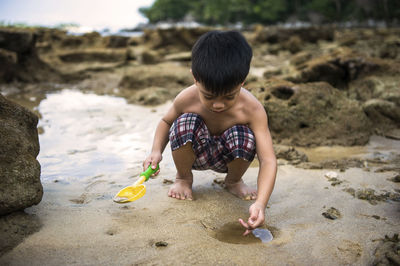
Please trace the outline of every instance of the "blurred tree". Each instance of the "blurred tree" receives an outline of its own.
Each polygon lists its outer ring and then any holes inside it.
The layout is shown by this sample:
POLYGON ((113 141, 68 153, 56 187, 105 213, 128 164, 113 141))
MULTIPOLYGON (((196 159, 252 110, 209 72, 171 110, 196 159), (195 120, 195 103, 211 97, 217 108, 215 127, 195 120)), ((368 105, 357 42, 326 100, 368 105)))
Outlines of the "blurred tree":
POLYGON ((144 7, 139 9, 140 14, 141 13, 149 19, 150 23, 153 23, 161 21, 178 21, 183 19, 186 14, 190 11, 191 7, 191 1, 179 0, 156 0, 151 7, 144 7))
POLYGON ((335 22, 351 20, 363 21, 369 19, 392 21, 400 19, 400 0, 196 0, 156 0, 152 6, 147 8, 141 8, 140 12, 146 16, 152 24, 161 21, 180 21, 190 14, 197 22, 208 24, 227 24, 240 22, 246 24, 257 23, 270 24, 280 22, 285 22, 289 18, 308 21, 311 19, 311 15, 322 17, 324 22, 335 22))

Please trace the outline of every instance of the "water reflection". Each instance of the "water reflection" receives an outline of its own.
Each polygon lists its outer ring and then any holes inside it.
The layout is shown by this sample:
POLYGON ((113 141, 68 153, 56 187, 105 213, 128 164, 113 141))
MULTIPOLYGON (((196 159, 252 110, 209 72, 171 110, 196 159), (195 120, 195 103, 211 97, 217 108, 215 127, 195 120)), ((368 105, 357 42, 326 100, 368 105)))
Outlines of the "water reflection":
POLYGON ((142 130, 143 124, 143 115, 151 115, 151 109, 143 107, 130 105, 122 98, 107 96, 101 96, 89 93, 85 94, 79 91, 63 90, 57 93, 50 94, 41 102, 38 109, 42 117, 38 125, 44 131, 39 137, 41 149, 38 159, 42 167, 42 180, 64 180, 69 181, 86 177, 109 174, 125 170, 130 167, 136 160, 136 165, 141 161, 149 147, 145 143, 150 141, 150 135, 153 127, 142 130))

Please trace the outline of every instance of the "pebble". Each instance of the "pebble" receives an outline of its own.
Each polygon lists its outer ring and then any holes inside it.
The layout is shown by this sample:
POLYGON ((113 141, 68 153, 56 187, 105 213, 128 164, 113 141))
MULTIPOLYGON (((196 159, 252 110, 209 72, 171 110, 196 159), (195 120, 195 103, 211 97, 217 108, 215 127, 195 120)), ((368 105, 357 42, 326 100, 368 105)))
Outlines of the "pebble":
POLYGON ((332 207, 327 210, 327 211, 322 213, 322 215, 326 218, 333 220, 340 218, 341 216, 340 212, 336 208, 332 207))
POLYGON ((338 173, 333 171, 331 171, 326 173, 325 172, 325 177, 330 178, 328 179, 337 178, 338 177, 338 173))
POLYGON ((168 246, 168 243, 164 241, 159 241, 155 243, 155 246, 158 247, 164 247, 168 246))

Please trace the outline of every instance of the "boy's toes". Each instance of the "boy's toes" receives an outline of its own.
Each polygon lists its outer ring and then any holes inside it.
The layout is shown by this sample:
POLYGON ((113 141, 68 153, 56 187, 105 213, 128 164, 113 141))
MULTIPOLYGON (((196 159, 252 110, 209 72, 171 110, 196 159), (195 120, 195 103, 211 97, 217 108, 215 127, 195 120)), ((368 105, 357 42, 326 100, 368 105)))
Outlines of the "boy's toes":
POLYGON ((241 199, 246 200, 251 200, 251 195, 246 195, 241 199))
POLYGON ((189 200, 193 200, 192 195, 189 193, 185 193, 185 199, 189 200))

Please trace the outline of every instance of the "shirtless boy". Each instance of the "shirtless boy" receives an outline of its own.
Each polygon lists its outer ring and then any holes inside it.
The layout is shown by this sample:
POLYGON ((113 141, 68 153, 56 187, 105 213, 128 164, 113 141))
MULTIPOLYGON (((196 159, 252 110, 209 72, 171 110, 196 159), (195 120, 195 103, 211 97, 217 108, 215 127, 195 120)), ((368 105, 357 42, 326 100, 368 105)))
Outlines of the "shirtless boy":
POLYGON ((274 186, 277 166, 267 119, 267 115, 261 103, 248 91, 242 87, 249 71, 252 54, 252 49, 242 35, 235 31, 212 31, 201 36, 192 49, 192 72, 194 79, 194 84, 184 90, 174 99, 173 104, 158 124, 155 134, 151 153, 145 160, 143 164, 145 169, 151 164, 154 169, 162 159, 162 153, 170 140, 173 159, 177 170, 176 179, 167 195, 180 200, 193 199, 192 192, 193 175, 191 169, 200 170, 211 169, 218 172, 226 173, 225 182, 226 189, 233 194, 241 198, 256 200, 249 208, 250 217, 247 222, 239 219, 240 223, 246 228, 246 234, 263 224, 265 219, 265 209, 274 186), (257 184, 257 190, 249 187, 243 182, 242 177, 256 154, 259 161, 259 168, 257 184))

